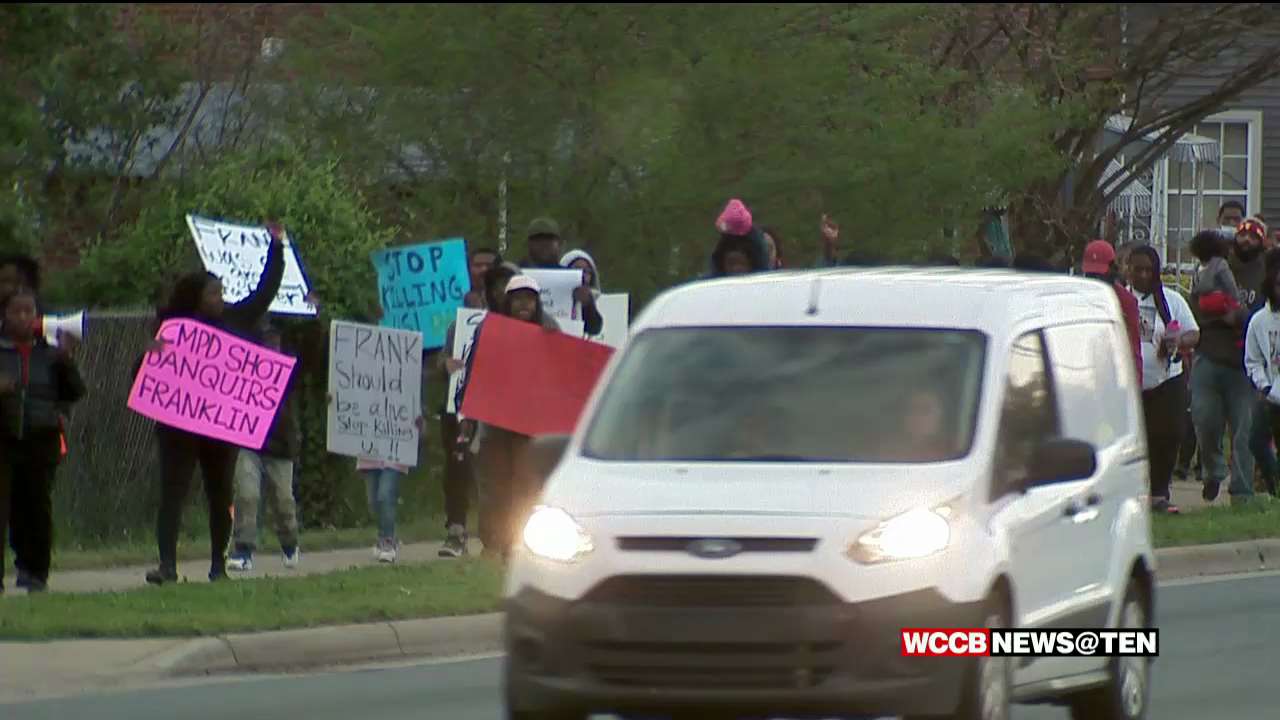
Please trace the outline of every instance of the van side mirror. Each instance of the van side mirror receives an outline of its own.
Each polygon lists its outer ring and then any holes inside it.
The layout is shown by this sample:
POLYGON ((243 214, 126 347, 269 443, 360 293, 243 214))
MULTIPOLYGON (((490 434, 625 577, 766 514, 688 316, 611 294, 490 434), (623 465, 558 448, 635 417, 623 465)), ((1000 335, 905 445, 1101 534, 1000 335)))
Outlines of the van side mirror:
POLYGON ((534 438, 530 444, 527 459, 530 464, 530 468, 537 477, 545 481, 560 462, 571 440, 571 435, 547 435, 534 438))
POLYGON ((1097 451, 1090 443, 1071 439, 1052 439, 1041 444, 1034 452, 1029 473, 1024 483, 1025 488, 1051 485, 1088 479, 1094 475, 1097 469, 1097 451))

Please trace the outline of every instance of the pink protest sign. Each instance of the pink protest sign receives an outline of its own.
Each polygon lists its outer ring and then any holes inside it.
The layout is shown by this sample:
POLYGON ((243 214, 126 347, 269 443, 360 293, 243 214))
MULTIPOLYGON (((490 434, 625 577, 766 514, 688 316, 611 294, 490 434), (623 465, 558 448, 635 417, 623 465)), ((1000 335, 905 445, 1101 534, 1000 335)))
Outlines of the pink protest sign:
POLYGON ((163 350, 147 354, 130 393, 128 408, 164 425, 256 450, 262 449, 296 363, 294 359, 190 319, 174 319, 163 323, 156 337, 164 342, 163 350))

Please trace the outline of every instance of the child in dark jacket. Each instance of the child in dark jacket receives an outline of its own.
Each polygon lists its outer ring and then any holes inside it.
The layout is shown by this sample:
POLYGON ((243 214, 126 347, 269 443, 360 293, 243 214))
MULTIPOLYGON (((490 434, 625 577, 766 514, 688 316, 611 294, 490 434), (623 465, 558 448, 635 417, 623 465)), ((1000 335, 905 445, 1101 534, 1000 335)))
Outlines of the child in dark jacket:
MULTIPOLYGON (((267 490, 269 503, 276 522, 276 534, 282 549, 284 567, 295 569, 300 561, 297 509, 293 488, 294 470, 301 446, 301 432, 292 390, 296 375, 291 378, 282 397, 280 407, 261 451, 240 448, 236 466, 233 538, 235 545, 226 565, 231 571, 249 571, 253 569, 253 558, 258 538, 258 517, 263 487, 267 490)), ((268 322, 261 331, 262 345, 275 351, 281 351, 282 341, 280 331, 268 322)))
MULTIPOLYGON (((61 455, 61 416, 64 408, 79 401, 87 390, 72 357, 76 342, 66 337, 57 348, 52 347, 34 331, 38 315, 35 291, 26 287, 21 287, 3 300, 3 334, 0 338, 0 539, 5 536, 5 525, 12 514, 15 537, 20 538, 29 593, 47 590, 53 538, 52 486, 61 455)), ((0 592, 3 588, 4 546, 0 542, 0 592)))

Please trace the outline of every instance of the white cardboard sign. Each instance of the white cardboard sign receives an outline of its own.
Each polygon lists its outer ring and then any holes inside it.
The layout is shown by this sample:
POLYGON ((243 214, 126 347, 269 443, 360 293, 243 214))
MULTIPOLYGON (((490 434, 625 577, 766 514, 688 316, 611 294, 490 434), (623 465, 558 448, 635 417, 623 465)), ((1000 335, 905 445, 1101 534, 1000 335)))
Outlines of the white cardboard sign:
POLYGON ((371 460, 384 461, 410 467, 417 466, 420 434, 416 420, 422 416, 421 399, 423 340, 421 332, 339 321, 332 321, 330 330, 328 391, 332 401, 329 407, 327 449, 331 453, 371 460))
MULTIPOLYGON (((258 287, 266 262, 271 240, 270 232, 264 227, 233 224, 188 214, 186 219, 205 268, 222 281, 224 301, 237 304, 258 287)), ((270 312, 285 315, 316 316, 319 310, 305 300, 311 289, 295 248, 291 243, 286 232, 283 240, 285 268, 280 290, 270 307, 270 312)))

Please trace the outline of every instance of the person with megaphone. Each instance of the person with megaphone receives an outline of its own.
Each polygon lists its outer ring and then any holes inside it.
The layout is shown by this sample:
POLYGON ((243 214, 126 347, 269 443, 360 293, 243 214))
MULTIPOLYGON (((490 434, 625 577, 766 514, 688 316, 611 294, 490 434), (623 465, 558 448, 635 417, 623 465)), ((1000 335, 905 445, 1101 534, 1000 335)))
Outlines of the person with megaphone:
MULTIPOLYGON (((42 592, 47 589, 53 540, 52 486, 61 455, 62 416, 64 409, 79 401, 87 391, 72 356, 78 341, 72 335, 65 336, 59 347, 53 347, 36 330, 38 314, 35 290, 22 285, 0 302, 3 331, 0 335, 0 538, 6 521, 12 517, 14 538, 19 540, 28 593, 42 592)), ((3 545, 0 545, 0 591, 3 586, 3 545)))

